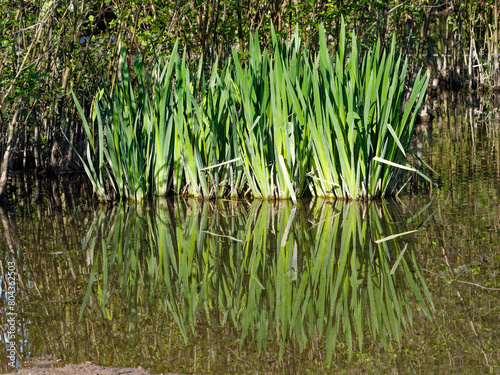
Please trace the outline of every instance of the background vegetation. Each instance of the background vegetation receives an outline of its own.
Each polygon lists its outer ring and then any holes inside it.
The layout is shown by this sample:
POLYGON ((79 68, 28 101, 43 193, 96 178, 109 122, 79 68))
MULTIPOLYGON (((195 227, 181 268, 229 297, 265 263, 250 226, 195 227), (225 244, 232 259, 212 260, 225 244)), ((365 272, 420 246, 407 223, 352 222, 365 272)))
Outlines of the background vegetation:
POLYGON ((392 34, 396 34, 396 42, 412 59, 412 66, 416 68, 427 66, 435 76, 434 87, 441 81, 450 86, 466 83, 472 88, 482 85, 492 87, 500 84, 498 53, 498 0, 476 1, 409 0, 405 1, 286 1, 229 0, 164 2, 160 1, 78 1, 4 1, 0 2, 0 83, 3 88, 0 98, 0 196, 4 193, 8 170, 30 170, 39 173, 56 173, 82 169, 74 151, 82 152, 86 146, 85 133, 69 93, 74 90, 84 109, 88 110, 92 97, 104 80, 112 88, 116 79, 119 58, 117 48, 120 41, 126 44, 129 61, 137 53, 152 64, 164 51, 171 51, 177 37, 189 62, 197 62, 202 55, 208 69, 218 57, 221 62, 230 56, 232 46, 244 57, 248 52, 248 34, 258 29, 262 44, 270 43, 272 22, 279 37, 289 39, 297 26, 302 38, 310 41, 309 46, 314 50, 318 45, 318 25, 324 22, 330 48, 339 40, 341 15, 345 18, 348 31, 355 31, 361 41, 361 49, 379 37, 383 41, 392 34), (69 147, 66 136, 76 148, 69 147))

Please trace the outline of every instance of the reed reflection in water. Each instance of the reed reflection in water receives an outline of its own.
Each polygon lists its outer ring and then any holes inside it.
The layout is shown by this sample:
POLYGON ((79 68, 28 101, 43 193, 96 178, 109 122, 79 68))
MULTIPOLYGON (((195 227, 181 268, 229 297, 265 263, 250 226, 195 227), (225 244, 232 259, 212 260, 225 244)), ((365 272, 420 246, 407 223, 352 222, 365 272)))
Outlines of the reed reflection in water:
POLYGON ((298 345, 301 352, 313 341, 326 350, 326 362, 330 364, 336 348, 346 348, 349 356, 357 349, 362 350, 366 341, 383 345, 400 343, 406 329, 411 326, 415 300, 419 311, 430 319, 433 303, 411 247, 399 234, 409 230, 396 226, 384 203, 353 203, 333 204, 327 201, 312 201, 294 207, 288 202, 271 203, 266 201, 257 201, 250 205, 226 201, 205 203, 161 200, 154 206, 118 205, 111 210, 101 209, 87 235, 83 247, 88 248, 92 262, 92 271, 80 315, 84 314, 91 295, 96 295, 104 316, 112 321, 118 314, 117 309, 125 304, 130 312, 129 333, 134 333, 137 314, 153 304, 160 304, 167 316, 175 322, 186 345, 195 333, 200 319, 219 325, 230 325, 238 331, 240 349, 251 341, 256 343, 259 354, 266 351, 270 342, 278 344, 280 360, 287 345, 298 345))

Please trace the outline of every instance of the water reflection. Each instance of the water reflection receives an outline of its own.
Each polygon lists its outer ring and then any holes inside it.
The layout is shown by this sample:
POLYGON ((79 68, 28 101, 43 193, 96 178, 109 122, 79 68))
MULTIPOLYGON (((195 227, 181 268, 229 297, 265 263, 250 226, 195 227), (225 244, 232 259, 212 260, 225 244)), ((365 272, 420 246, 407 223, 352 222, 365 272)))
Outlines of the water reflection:
POLYGON ((89 240, 84 245, 91 260, 92 271, 81 311, 83 315, 91 296, 95 297, 105 318, 112 320, 120 315, 121 306, 125 305, 130 313, 129 334, 135 335, 139 311, 159 304, 167 314, 170 324, 174 322, 186 345, 199 328, 200 319, 210 325, 229 326, 238 332, 239 349, 254 342, 258 353, 268 352, 268 342, 276 343, 279 359, 290 344, 302 352, 313 340, 326 348, 326 363, 331 364, 336 346, 346 347, 349 358, 354 350, 362 350, 366 341, 387 347, 388 343, 401 343, 404 333, 411 324, 415 300, 419 311, 429 318, 432 301, 412 248, 398 235, 408 229, 400 223, 396 225, 385 203, 359 204, 334 204, 324 201, 315 201, 292 207, 289 203, 255 202, 249 206, 225 201, 210 203, 192 201, 188 204, 180 201, 160 201, 154 206, 116 206, 110 211, 102 208, 86 236, 89 240))
MULTIPOLYGON (((242 372, 291 373, 371 372, 384 373, 431 372, 498 373, 500 361, 500 331, 498 327, 500 292, 500 204, 500 147, 498 103, 482 101, 466 107, 451 94, 435 98, 436 120, 416 134, 420 155, 438 172, 441 189, 438 196, 426 186, 410 185, 412 195, 403 193, 398 202, 375 203, 369 206, 312 201, 293 206, 285 202, 210 202, 158 201, 155 205, 103 207, 94 209, 88 199, 88 190, 65 181, 44 185, 23 175, 15 184, 11 205, 0 211, 0 259, 2 292, 5 288, 6 261, 13 260, 19 277, 16 353, 21 357, 51 354, 69 363, 92 362, 112 366, 142 366, 155 372, 208 373, 242 372), (417 231, 382 243, 375 241, 421 228, 417 231)), ((0 300, 0 327, 6 328, 5 294, 0 300)), ((0 352, 1 372, 9 370, 4 350, 0 352)))
POLYGON ((52 353, 70 363, 91 359, 102 364, 146 365, 159 371, 186 371, 185 366, 206 370, 216 364, 226 371, 234 366, 224 358, 228 351, 257 362, 266 357, 277 366, 303 367, 316 363, 329 364, 367 347, 390 347, 403 341, 415 314, 429 318, 432 302, 408 236, 390 237, 417 227, 422 220, 417 214, 409 225, 400 217, 401 212, 384 203, 366 205, 355 203, 334 204, 327 201, 312 201, 293 206, 287 202, 256 202, 252 204, 227 201, 212 202, 159 200, 155 205, 123 205, 91 211, 74 212, 74 216, 55 215, 53 220, 41 221, 35 216, 18 224, 4 209, 0 213, 6 248, 2 245, 4 263, 7 258, 15 260, 19 277, 18 290, 19 332, 17 344, 19 357, 52 353), (208 359, 207 363, 188 360, 194 344, 197 357, 208 359), (143 352, 152 345, 157 355, 143 352), (35 248, 25 248, 30 242, 35 248))

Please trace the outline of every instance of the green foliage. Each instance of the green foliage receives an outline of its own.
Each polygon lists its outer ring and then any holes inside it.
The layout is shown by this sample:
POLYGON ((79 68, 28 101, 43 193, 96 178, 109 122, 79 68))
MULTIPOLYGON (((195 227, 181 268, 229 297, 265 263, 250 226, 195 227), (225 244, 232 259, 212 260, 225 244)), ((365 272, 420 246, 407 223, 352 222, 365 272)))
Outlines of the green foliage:
POLYGON ((314 162, 319 178, 314 179, 315 194, 327 196, 332 192, 336 196, 341 196, 352 199, 392 195, 404 170, 417 171, 406 164, 406 154, 410 145, 417 113, 423 100, 429 77, 421 77, 420 71, 415 79, 409 100, 404 104, 404 93, 407 65, 401 56, 396 53, 394 37, 389 50, 383 49, 378 42, 373 51, 368 51, 364 56, 359 53, 357 39, 353 33, 349 54, 346 44, 345 29, 343 25, 338 50, 334 57, 328 53, 324 29, 320 28, 320 52, 316 58, 319 68, 311 71, 312 83, 310 90, 305 93, 299 92, 296 111, 304 111, 304 126, 309 126, 314 150, 314 162))
MULTIPOLYGON (((346 43, 345 28, 343 24, 338 51, 332 57, 327 48, 324 29, 320 28, 320 51, 314 56, 303 46, 297 30, 289 44, 280 41, 272 30, 273 48, 272 58, 266 49, 261 50, 258 34, 250 38, 248 60, 244 65, 235 49, 233 55, 219 71, 217 59, 212 67, 209 78, 205 78, 203 60, 199 62, 196 74, 190 72, 185 56, 179 57, 176 44, 168 61, 161 60, 149 73, 137 57, 134 68, 138 83, 132 87, 125 51, 121 50, 121 72, 114 94, 108 94, 106 89, 102 90, 94 102, 94 116, 97 120, 98 134, 98 147, 92 146, 92 153, 98 157, 98 166, 95 170, 88 159, 86 168, 101 199, 111 195, 104 192, 105 181, 100 177, 104 172, 116 196, 141 200, 147 194, 165 194, 172 185, 175 192, 206 198, 241 195, 246 185, 254 198, 282 198, 296 200, 310 190, 313 195, 351 199, 366 199, 394 194, 397 185, 404 172, 411 171, 426 177, 405 162, 418 109, 421 105, 429 78, 417 74, 408 102, 403 104, 407 65, 396 52, 394 38, 390 50, 381 49, 380 43, 365 55, 360 54, 354 34, 349 50, 346 43)), ((93 146, 94 128, 84 119, 86 131, 93 146)), ((80 116, 85 117, 79 105, 80 116)))
MULTIPOLYGON (((65 133, 78 151, 83 152, 85 145, 81 124, 72 124, 77 114, 68 91, 73 90, 88 117, 94 93, 101 87, 103 79, 107 87, 113 87, 119 74, 119 45, 126 49, 129 61, 133 61, 136 54, 143 57, 147 66, 155 65, 163 54, 172 50, 177 39, 181 45, 180 55, 185 57, 191 72, 198 68, 198 61, 204 61, 203 73, 213 70, 216 59, 222 70, 236 49, 241 60, 246 63, 251 43, 246 36, 259 31, 258 39, 263 49, 274 53, 275 38, 291 42, 297 35, 310 41, 310 51, 314 52, 319 46, 318 26, 322 23, 330 36, 326 41, 328 48, 338 47, 341 31, 341 18, 345 19, 346 33, 353 32, 358 36, 358 49, 362 52, 370 49, 379 38, 384 45, 395 34, 396 42, 410 58, 410 72, 425 59, 436 68, 442 66, 471 75, 466 68, 470 64, 479 85, 495 86, 500 76, 496 62, 498 39, 493 0, 471 2, 467 4, 423 1, 346 1, 328 0, 289 3, 251 0, 224 0, 169 2, 155 0, 146 2, 128 1, 70 1, 21 2, 0 0, 0 83, 5 89, 0 98, 1 122, 4 128, 1 134, 7 134, 5 126, 17 113, 20 133, 27 134, 18 146, 29 156, 42 157, 38 167, 58 162, 79 168, 72 152, 62 152, 60 146, 61 132, 65 133), (450 45, 456 53, 446 63, 436 61, 436 54, 448 55, 450 45), (446 11, 447 23, 440 29, 440 17, 435 16, 446 11), (471 64, 462 57, 472 55, 471 64)), ((261 188, 283 196, 299 195, 310 187, 300 177, 296 187, 295 175, 303 176, 303 167, 284 155, 281 163, 278 155, 269 155, 277 173, 268 189, 262 184, 261 188), (286 169, 293 189, 286 183, 286 169)), ((207 187, 209 196, 235 195, 242 184, 243 166, 232 163, 230 176, 223 170, 209 169, 214 178, 207 187), (231 188, 219 184, 227 177, 233 179, 231 188)), ((230 158, 217 156, 219 163, 230 158)), ((237 148, 232 147, 231 155, 235 155, 237 148)), ((204 190, 193 186, 194 192, 204 190)), ((211 159, 208 166, 216 164, 211 159)), ((199 90, 194 97, 198 100, 199 90)))
MULTIPOLYGON (((132 85, 126 62, 126 54, 122 49, 121 58, 121 78, 112 95, 105 88, 100 91, 94 101, 92 127, 84 119, 84 125, 91 147, 87 148, 88 161, 85 168, 100 199, 109 199, 110 193, 107 189, 106 182, 112 186, 112 192, 126 198, 140 200, 144 198, 148 192, 148 185, 151 181, 151 150, 153 146, 153 123, 149 117, 151 111, 149 98, 142 93, 149 84, 143 65, 137 59, 134 67, 136 74, 140 81, 137 96, 132 85), (98 155, 98 165, 95 169, 90 158, 91 154, 98 155), (97 144, 93 141, 97 137, 97 144), (97 134, 94 133, 97 126, 97 134)), ((81 116, 85 118, 83 111, 74 94, 74 99, 81 116)))

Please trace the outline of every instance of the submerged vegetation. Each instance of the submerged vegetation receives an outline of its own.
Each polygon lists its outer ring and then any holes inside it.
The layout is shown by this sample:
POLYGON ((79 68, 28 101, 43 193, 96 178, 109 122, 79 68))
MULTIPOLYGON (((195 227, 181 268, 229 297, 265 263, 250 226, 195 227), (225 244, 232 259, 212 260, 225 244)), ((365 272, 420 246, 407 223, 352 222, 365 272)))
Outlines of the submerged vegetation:
POLYGON ((73 95, 90 141, 84 166, 100 199, 127 198, 139 200, 152 193, 162 195, 172 191, 198 197, 248 196, 269 199, 290 198, 294 200, 305 195, 351 199, 367 199, 392 195, 407 171, 411 171, 430 179, 406 163, 417 113, 425 94, 429 76, 418 73, 410 90, 405 90, 408 62, 395 48, 395 37, 387 49, 379 42, 365 54, 359 53, 356 35, 347 43, 343 22, 338 47, 334 53, 329 52, 323 25, 319 31, 319 51, 313 55, 303 44, 297 31, 289 43, 281 42, 272 29, 272 51, 261 50, 258 34, 250 38, 248 59, 244 63, 234 49, 232 57, 220 66, 217 60, 208 71, 202 59, 194 75, 190 71, 185 56, 181 58, 176 43, 168 59, 160 60, 150 72, 138 56, 133 66, 137 83, 133 85, 126 55, 122 48, 119 76, 113 92, 104 86, 93 101, 92 121, 88 122, 77 98, 73 95))

